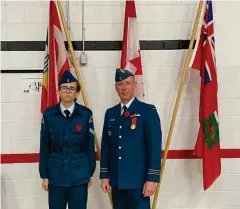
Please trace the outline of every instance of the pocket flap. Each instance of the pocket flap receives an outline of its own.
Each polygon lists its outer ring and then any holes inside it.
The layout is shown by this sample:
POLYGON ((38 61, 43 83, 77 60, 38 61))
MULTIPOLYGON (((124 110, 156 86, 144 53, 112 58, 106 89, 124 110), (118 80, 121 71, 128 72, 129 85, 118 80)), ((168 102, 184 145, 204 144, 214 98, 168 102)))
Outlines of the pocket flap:
POLYGON ((115 126, 116 122, 114 121, 109 121, 108 124, 108 128, 111 128, 115 126))
POLYGON ((63 163, 62 160, 58 159, 52 159, 50 164, 55 167, 62 167, 63 163))
POLYGON ((61 133, 61 129, 56 127, 51 127, 50 129, 49 127, 49 132, 53 134, 61 133))
POLYGON ((70 167, 75 168, 82 167, 86 167, 87 159, 86 157, 82 156, 80 157, 79 157, 75 159, 71 159, 69 163, 70 165, 70 167))
POLYGON ((74 160, 70 162, 71 167, 75 168, 80 167, 81 163, 80 164, 80 160, 74 160))

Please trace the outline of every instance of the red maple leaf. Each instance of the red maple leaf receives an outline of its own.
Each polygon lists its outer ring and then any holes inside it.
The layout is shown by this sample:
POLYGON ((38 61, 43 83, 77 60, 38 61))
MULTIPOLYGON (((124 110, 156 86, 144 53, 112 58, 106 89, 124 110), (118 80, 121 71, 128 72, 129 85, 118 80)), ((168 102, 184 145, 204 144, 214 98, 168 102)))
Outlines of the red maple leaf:
POLYGON ((135 75, 142 75, 142 68, 141 61, 140 52, 138 51, 139 52, 139 56, 131 60, 129 60, 130 63, 135 66, 137 70, 136 69, 135 75))

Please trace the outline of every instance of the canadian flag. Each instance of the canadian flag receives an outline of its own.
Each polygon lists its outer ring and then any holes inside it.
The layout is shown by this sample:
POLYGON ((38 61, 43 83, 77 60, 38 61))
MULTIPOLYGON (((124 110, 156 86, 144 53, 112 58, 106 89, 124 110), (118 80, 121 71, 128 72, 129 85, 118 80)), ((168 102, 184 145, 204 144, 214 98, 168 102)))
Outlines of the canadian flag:
POLYGON ((143 79, 143 75, 141 59, 140 46, 138 37, 136 12, 135 1, 133 0, 126 0, 125 9, 125 19, 124 23, 123 42, 122 46, 121 65, 121 69, 126 69, 130 71, 135 75, 136 85, 135 92, 135 96, 139 99, 143 99, 144 97, 143 79))

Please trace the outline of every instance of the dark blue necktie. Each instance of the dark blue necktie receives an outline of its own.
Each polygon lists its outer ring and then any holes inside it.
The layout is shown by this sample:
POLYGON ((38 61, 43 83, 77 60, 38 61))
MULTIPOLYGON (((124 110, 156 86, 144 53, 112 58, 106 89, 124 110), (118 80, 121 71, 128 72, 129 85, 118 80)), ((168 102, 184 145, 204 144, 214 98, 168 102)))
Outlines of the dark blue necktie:
POLYGON ((65 115, 66 113, 66 118, 68 119, 70 115, 70 111, 68 110, 64 110, 65 115))
POLYGON ((123 110, 122 117, 127 110, 127 107, 125 105, 123 106, 124 112, 123 110))

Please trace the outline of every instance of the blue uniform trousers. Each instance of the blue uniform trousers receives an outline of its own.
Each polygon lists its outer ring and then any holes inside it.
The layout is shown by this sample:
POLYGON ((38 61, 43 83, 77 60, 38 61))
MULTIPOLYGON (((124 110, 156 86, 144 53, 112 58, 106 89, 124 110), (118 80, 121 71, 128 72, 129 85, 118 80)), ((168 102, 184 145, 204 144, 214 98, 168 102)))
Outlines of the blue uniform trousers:
POLYGON ((68 209, 86 209, 87 207, 88 190, 88 186, 87 184, 83 184, 74 186, 66 187, 62 187, 56 186, 49 184, 49 189, 48 193, 49 197, 49 209, 66 209, 67 203, 68 205, 68 209))
POLYGON ((112 189, 112 197, 114 208, 115 209, 150 209, 150 197, 143 197, 142 190, 138 189, 112 189))

